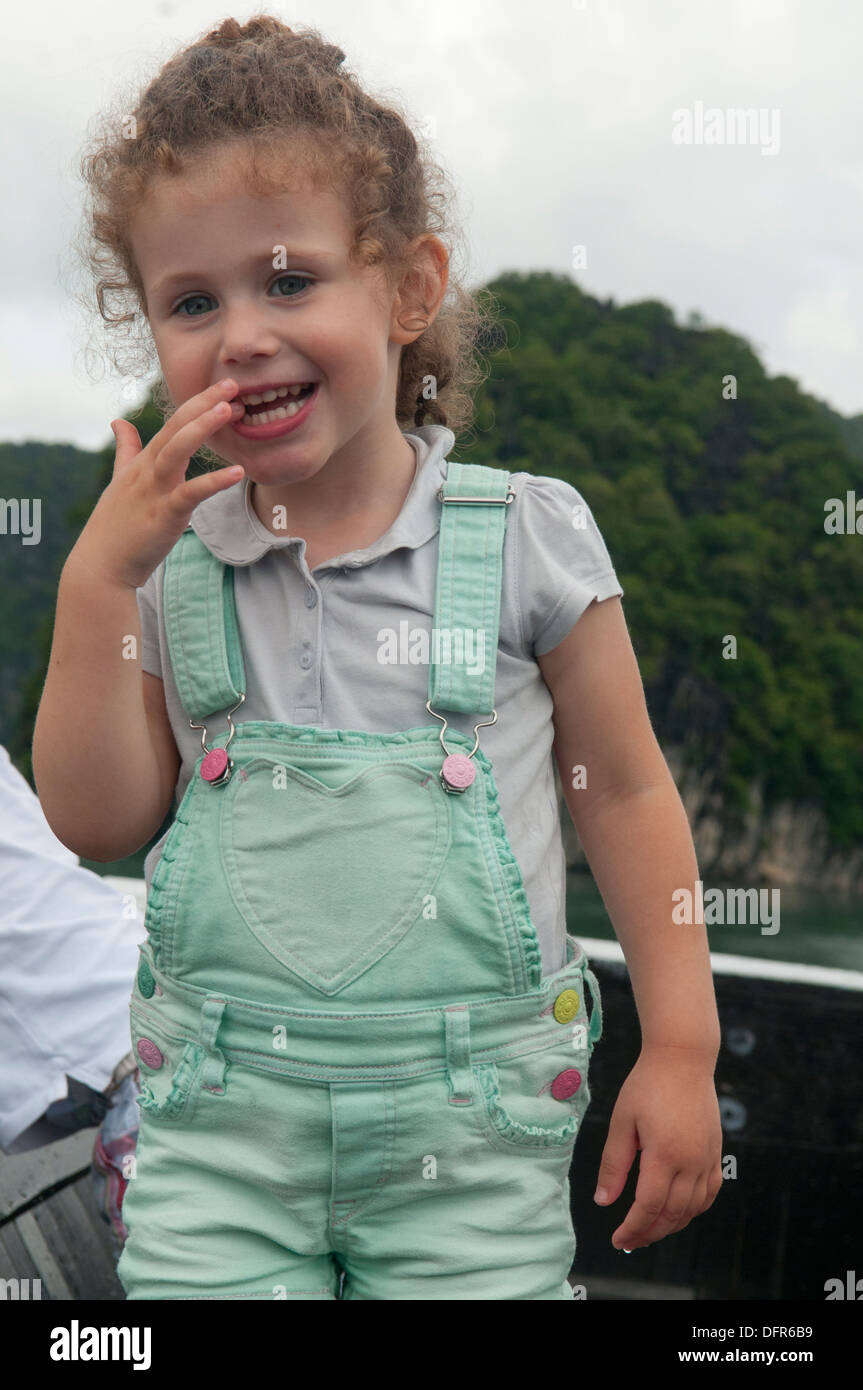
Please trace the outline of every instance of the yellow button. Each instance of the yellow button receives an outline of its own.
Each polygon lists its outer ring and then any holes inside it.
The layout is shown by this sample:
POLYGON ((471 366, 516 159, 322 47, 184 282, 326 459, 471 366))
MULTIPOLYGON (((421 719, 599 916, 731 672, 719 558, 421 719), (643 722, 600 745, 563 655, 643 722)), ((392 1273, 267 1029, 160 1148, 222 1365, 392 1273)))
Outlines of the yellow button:
POLYGON ((556 999, 553 1010, 556 1021, 563 1024, 570 1022, 579 1013, 580 1002, 578 992, 572 989, 566 989, 556 999))

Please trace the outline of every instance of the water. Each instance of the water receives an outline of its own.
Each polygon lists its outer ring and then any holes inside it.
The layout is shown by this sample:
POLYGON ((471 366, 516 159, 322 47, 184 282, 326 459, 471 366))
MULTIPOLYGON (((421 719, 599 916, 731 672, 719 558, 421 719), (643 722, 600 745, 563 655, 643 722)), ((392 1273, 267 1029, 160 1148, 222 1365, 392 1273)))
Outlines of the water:
MULTIPOLYGON (((792 888, 783 888, 765 899, 772 922, 713 925, 706 927, 711 951, 771 960, 858 970, 863 970, 863 902, 825 892, 792 888), (780 929, 772 935, 762 934, 762 925, 776 926, 777 908, 780 929)), ((567 928, 573 935, 617 940, 601 897, 591 875, 571 869, 567 875, 567 928)), ((747 887, 739 882, 728 885, 710 880, 704 883, 704 890, 747 887)))

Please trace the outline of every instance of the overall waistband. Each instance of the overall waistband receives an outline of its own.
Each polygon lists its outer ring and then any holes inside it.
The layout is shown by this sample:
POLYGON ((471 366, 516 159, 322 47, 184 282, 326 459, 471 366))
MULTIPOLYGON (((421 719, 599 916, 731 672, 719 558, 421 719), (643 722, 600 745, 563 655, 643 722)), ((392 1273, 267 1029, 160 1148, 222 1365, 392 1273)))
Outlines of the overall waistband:
POLYGON ((131 1011, 141 1029, 148 1028, 203 1047, 221 1071, 224 1063, 235 1062, 303 1079, 326 1082, 398 1079, 446 1070, 455 1081, 455 1101, 469 1090, 464 1072, 474 1062, 497 1062, 551 1046, 564 1027, 584 1027, 584 1046, 591 1050, 602 1031, 601 1000, 597 980, 579 943, 567 934, 567 964, 543 979, 534 993, 416 1009, 379 1011, 286 1009, 207 990, 181 982, 157 969, 146 941, 139 948, 154 985, 151 997, 143 998, 138 987, 131 997, 131 1011), (578 1018, 569 997, 560 1022, 553 1009, 565 989, 578 993, 578 1018), (593 1000, 588 1025, 585 983, 593 1000))

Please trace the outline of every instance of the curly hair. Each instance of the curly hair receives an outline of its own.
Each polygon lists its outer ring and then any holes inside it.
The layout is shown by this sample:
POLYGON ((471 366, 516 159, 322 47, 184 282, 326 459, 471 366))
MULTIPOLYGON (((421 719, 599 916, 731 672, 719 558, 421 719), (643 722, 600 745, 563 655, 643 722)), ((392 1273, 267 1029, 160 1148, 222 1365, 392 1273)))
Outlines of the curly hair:
MULTIPOLYGON (((401 352, 395 407, 399 428, 410 429, 427 422, 447 425, 457 434, 474 421, 474 391, 489 373, 485 353, 498 335, 495 295, 484 289, 474 296, 452 273, 453 250, 462 237, 448 217, 449 180, 412 131, 403 110, 376 101, 342 65, 346 55, 314 29, 293 30, 271 15, 258 14, 242 25, 231 17, 172 57, 136 98, 121 97, 100 119, 79 164, 86 191, 84 223, 75 244, 88 275, 87 304, 93 310, 93 290, 106 337, 108 361, 122 375, 143 376, 156 365, 146 317, 144 290, 132 251, 129 226, 152 178, 180 174, 222 147, 240 148, 250 189, 262 194, 278 191, 287 143, 291 151, 291 177, 304 173, 317 186, 344 190, 354 226, 350 258, 363 265, 380 265, 394 284, 411 269, 410 244, 427 232, 440 237, 451 266, 446 295, 433 322, 401 352)), ((170 413, 162 377, 154 394, 159 410, 170 413)))

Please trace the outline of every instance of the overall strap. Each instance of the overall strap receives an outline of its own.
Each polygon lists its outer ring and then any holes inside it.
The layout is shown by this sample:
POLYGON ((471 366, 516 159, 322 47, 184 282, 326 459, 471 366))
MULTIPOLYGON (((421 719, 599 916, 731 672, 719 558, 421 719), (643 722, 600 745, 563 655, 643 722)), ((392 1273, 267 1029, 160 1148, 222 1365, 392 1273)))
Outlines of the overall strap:
POLYGON ((245 676, 235 608, 233 567, 218 560, 203 543, 191 527, 187 527, 166 558, 163 591, 163 613, 173 675, 185 713, 190 720, 204 721, 212 714, 234 707, 245 689, 245 676))
POLYGON ((514 498, 508 471, 449 460, 446 478, 437 495, 442 504, 437 576, 429 677, 430 706, 472 714, 493 713, 501 594, 502 552, 507 523, 508 505, 514 498))

